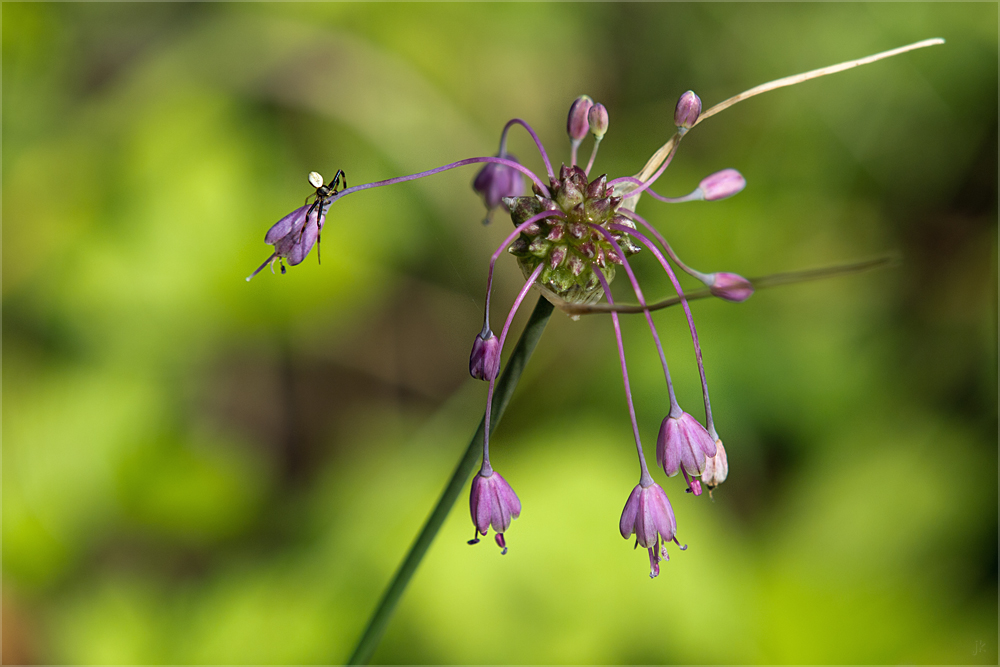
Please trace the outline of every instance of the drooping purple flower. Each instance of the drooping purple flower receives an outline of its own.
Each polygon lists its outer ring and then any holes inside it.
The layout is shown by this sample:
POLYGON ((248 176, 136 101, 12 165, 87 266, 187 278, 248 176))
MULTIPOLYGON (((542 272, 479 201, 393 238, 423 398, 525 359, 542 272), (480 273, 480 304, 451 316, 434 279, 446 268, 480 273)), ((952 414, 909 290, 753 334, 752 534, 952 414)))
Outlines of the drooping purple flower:
POLYGON ((488 327, 476 336, 470 358, 470 373, 474 378, 487 381, 495 379, 499 371, 501 351, 499 337, 498 339, 488 327))
POLYGON ((317 216, 319 208, 312 208, 310 213, 310 205, 305 205, 284 217, 272 226, 265 236, 265 242, 275 246, 275 257, 286 259, 290 266, 294 266, 302 262, 311 250, 317 240, 322 224, 325 220, 325 214, 317 216))
POLYGON ((657 441, 657 461, 667 475, 672 477, 682 470, 692 491, 696 496, 701 494, 700 484, 697 479, 692 480, 688 477, 703 474, 707 457, 714 457, 717 452, 716 443, 705 428, 690 414, 683 411, 679 417, 667 416, 662 422, 657 441))
POLYGON ((753 294, 755 290, 751 282, 745 278, 737 274, 728 272, 717 272, 708 277, 712 280, 709 284, 710 290, 713 295, 717 297, 728 301, 737 303, 742 302, 750 298, 753 294))
MULTIPOLYGON (((525 191, 524 182, 522 174, 514 168, 503 164, 489 162, 481 169, 473 181, 473 189, 482 197, 488 212, 483 222, 487 224, 493 211, 499 206, 503 205, 506 211, 506 205, 503 204, 503 198, 522 196, 525 191)), ((517 159, 512 155, 507 153, 497 156, 517 163, 517 159)))
POLYGON ((644 487, 641 482, 633 489, 623 510, 620 521, 620 531, 623 537, 627 539, 635 533, 636 544, 648 549, 651 570, 650 577, 655 578, 659 573, 659 560, 669 560, 664 544, 670 541, 676 542, 676 522, 672 507, 663 489, 657 484, 647 477, 648 485, 644 487))
POLYGON ((490 470, 489 474, 484 475, 483 471, 478 472, 472 481, 470 497, 470 507, 472 519, 476 530, 476 537, 469 544, 478 543, 480 534, 486 537, 489 527, 493 527, 496 542, 502 550, 502 554, 506 554, 507 549, 503 535, 513 519, 518 517, 521 511, 521 505, 517 496, 505 479, 497 472, 490 470))

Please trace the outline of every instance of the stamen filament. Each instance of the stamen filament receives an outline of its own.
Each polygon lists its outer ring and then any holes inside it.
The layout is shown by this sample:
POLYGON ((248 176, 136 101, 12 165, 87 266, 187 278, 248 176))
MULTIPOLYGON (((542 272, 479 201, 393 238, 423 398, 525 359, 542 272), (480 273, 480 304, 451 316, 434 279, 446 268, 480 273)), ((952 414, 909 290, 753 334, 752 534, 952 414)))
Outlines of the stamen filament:
MULTIPOLYGON (((502 354, 503 346, 514 317, 529 290, 536 280, 544 267, 543 263, 538 265, 519 292, 510 311, 503 328, 499 340, 499 347, 498 354, 502 354)), ((496 377, 489 380, 488 394, 484 422, 483 462, 481 468, 481 474, 487 476, 493 472, 489 460, 489 445, 490 425, 493 397, 496 381, 496 377)))

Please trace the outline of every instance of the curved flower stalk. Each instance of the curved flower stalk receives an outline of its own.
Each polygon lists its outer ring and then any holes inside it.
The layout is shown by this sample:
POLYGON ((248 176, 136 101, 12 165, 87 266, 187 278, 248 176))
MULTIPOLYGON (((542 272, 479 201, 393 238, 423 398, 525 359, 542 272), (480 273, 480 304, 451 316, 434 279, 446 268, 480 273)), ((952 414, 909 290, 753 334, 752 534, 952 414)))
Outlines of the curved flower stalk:
POLYGON ((681 95, 673 111, 674 132, 635 175, 610 178, 606 174, 590 175, 610 123, 608 109, 585 94, 573 101, 568 112, 569 161, 556 172, 539 137, 525 120, 513 119, 504 127, 496 156, 471 157, 422 172, 351 187, 338 190, 341 170, 328 186, 318 174, 310 174, 310 184, 316 188, 315 201, 288 214, 269 230, 265 239, 275 249, 250 279, 270 263, 297 265, 318 243, 332 205, 342 197, 365 190, 412 181, 469 165, 481 165, 472 185, 487 207, 486 223, 500 206, 510 214, 514 229, 490 258, 482 329, 475 337, 469 364, 471 376, 489 383, 484 421, 427 524, 392 582, 350 661, 367 662, 400 595, 471 470, 475 450, 481 447, 481 467, 470 488, 470 511, 475 530, 473 544, 492 527, 503 554, 507 552, 506 532, 521 512, 521 501, 505 478, 493 470, 490 458, 490 434, 551 311, 550 302, 575 319, 585 312, 610 312, 620 360, 627 407, 639 460, 640 478, 623 509, 619 531, 648 550, 652 578, 659 574, 659 563, 667 558, 665 543, 676 540, 677 522, 665 491, 652 478, 646 466, 628 376, 619 317, 624 312, 644 313, 664 371, 666 407, 657 441, 656 460, 667 476, 683 473, 688 492, 699 497, 704 483, 711 492, 729 476, 728 457, 713 419, 703 356, 689 301, 709 295, 732 303, 744 302, 767 281, 755 282, 729 271, 705 273, 684 264, 661 232, 635 212, 643 192, 664 203, 722 200, 740 193, 748 183, 735 168, 708 174, 690 194, 666 198, 651 189, 675 157, 682 139, 704 120, 754 95, 943 42, 933 38, 871 56, 781 79, 748 90, 703 111, 701 99, 691 90, 681 95), (683 306, 702 390, 705 424, 678 406, 664 350, 651 311, 674 303, 683 306), (492 286, 496 262, 504 253, 512 254, 526 280, 509 311, 499 337, 490 328, 492 286), (657 261, 677 296, 648 305, 628 258, 646 249, 657 261), (501 376, 503 348, 515 314, 533 287, 543 295, 528 325, 534 339, 525 349, 520 342, 501 376), (534 141, 545 169, 545 180, 507 152, 507 134, 516 125, 526 130, 534 141), (619 267, 625 272, 639 305, 616 306, 610 289, 619 267), (686 294, 678 279, 674 266, 704 284, 705 290, 686 294), (590 134, 593 148, 585 166, 578 164, 578 151, 590 134), (531 194, 525 194, 526 178, 531 184, 531 194))

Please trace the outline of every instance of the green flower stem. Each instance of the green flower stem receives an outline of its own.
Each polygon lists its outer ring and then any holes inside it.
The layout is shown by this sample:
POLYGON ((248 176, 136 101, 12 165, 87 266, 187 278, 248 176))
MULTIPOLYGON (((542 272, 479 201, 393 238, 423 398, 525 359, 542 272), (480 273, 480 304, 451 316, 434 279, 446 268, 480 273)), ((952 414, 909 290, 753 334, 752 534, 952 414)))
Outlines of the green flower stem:
MULTIPOLYGON (((353 665, 368 663, 379 643, 394 610, 412 577, 478 462, 484 437, 484 419, 479 426, 440 497, 437 503, 383 595, 347 663, 353 665)), ((519 340, 510 356, 505 369, 496 384, 492 405, 491 435, 499 423, 518 383, 520 377, 538 342, 553 311, 553 306, 547 299, 540 297, 519 340)))

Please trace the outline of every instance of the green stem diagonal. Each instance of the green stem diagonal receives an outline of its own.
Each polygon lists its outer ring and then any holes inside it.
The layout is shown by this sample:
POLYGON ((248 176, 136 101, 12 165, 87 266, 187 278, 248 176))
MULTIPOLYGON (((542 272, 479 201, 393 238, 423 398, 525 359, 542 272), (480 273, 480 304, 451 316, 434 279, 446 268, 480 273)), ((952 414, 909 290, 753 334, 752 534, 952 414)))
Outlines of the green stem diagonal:
MULTIPOLYGON (((434 508, 385 591, 347 663, 351 665, 367 664, 375 651, 398 603, 413 575, 440 529, 478 462, 484 437, 484 420, 482 420, 434 508)), ((553 312, 553 305, 544 298, 540 297, 496 385, 492 404, 491 435, 499 423, 527 364, 553 312)))

